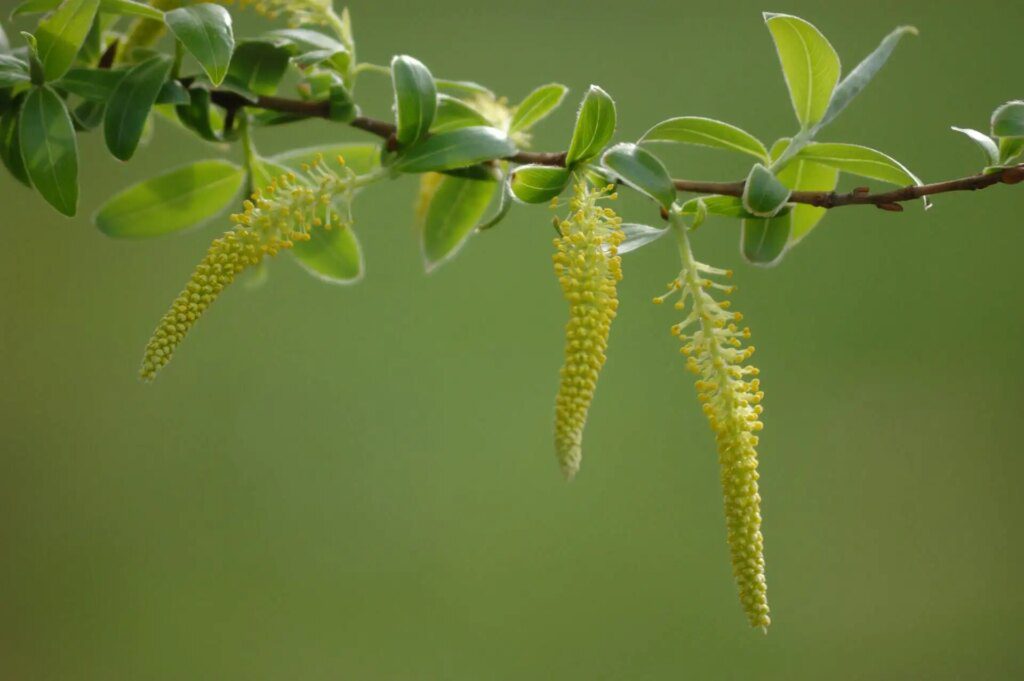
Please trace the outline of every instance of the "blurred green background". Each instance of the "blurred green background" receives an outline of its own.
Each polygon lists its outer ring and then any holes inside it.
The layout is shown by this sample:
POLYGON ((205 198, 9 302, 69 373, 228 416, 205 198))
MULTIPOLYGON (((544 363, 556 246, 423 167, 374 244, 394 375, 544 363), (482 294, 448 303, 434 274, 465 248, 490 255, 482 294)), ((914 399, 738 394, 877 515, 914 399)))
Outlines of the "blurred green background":
MULTIPOLYGON (((366 251, 368 278, 355 288, 326 287, 281 257, 262 288, 228 290, 154 385, 137 382, 136 366, 149 333, 219 228, 148 242, 116 242, 97 233, 87 218, 104 198, 133 182, 189 160, 220 153, 160 122, 155 140, 128 166, 110 159, 95 133, 83 142, 83 203, 80 218, 68 222, 9 179, 0 181, 4 242, 0 256, 0 680, 187 679, 1001 679, 1024 678, 1020 520, 1022 365, 1015 354, 1024 325, 1019 277, 1024 190, 1007 188, 941 197, 928 215, 910 203, 902 216, 864 208, 836 210, 779 268, 758 271, 739 262, 737 224, 716 220, 695 237, 702 260, 737 269, 735 303, 752 325, 767 397, 761 461, 772 630, 765 636, 746 627, 728 565, 714 443, 668 328, 677 316, 648 302, 679 269, 667 240, 626 258, 619 317, 589 425, 583 471, 572 485, 562 482, 551 449, 551 423, 566 311, 550 268, 550 212, 525 206, 430 277, 423 274, 411 220, 415 180, 370 189, 357 204, 357 229, 366 251)), ((362 58, 383 63, 396 51, 417 55, 439 76, 479 80, 516 101, 536 85, 558 79, 573 87, 567 105, 537 131, 536 149, 564 149, 577 99, 591 81, 603 85, 619 102, 619 139, 635 139, 654 121, 695 113, 730 120, 769 141, 794 130, 792 113, 761 10, 795 12, 821 27, 850 68, 898 23, 921 28, 825 138, 877 146, 931 181, 969 173, 982 163, 977 150, 948 126, 985 127, 995 105, 1024 95, 1019 45, 1024 5, 995 1, 818 3, 607 1, 483 3, 436 0, 428 4, 365 2, 351 6, 362 58)), ((319 142, 366 139, 359 132, 319 122, 267 131, 259 139, 268 153, 319 142)), ((746 162, 723 154, 690 150, 666 154, 678 176, 725 180, 743 175, 746 162)), ((369 74, 361 87, 371 114, 388 115, 387 81, 369 74)), ((632 200, 626 218, 651 220, 650 208, 632 200)), ((241 34, 264 25, 249 13, 238 20, 241 34)))

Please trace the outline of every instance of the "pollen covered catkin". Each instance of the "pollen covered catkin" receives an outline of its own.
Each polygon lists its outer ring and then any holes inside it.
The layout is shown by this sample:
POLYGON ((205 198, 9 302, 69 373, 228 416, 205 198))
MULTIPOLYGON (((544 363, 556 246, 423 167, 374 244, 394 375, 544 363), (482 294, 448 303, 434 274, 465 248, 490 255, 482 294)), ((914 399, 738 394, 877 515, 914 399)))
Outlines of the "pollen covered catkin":
POLYGON ((696 383, 698 396, 716 438, 732 567, 742 606, 750 624, 765 629, 770 624, 761 523, 757 446, 762 398, 757 368, 746 363, 755 351, 752 346, 744 346, 744 341, 750 337, 750 330, 736 325, 743 319, 739 312, 729 312, 729 301, 719 302, 709 291, 716 290, 726 295, 734 292, 734 287, 714 281, 713 277, 729 277, 732 273, 695 261, 684 233, 680 240, 683 268, 678 279, 670 283, 669 292, 654 300, 658 304, 678 291, 680 296, 675 308, 690 311, 684 320, 670 329, 683 344, 681 351, 687 359, 687 368, 699 377, 696 383))
POLYGON ((604 364, 610 327, 618 306, 616 286, 622 277, 621 262, 616 249, 623 239, 620 219, 611 209, 600 206, 602 200, 616 198, 613 185, 596 190, 582 180, 577 183, 570 205, 571 215, 556 224, 560 235, 555 241, 554 268, 571 313, 566 329, 565 362, 560 375, 560 386, 556 397, 555 446, 558 461, 565 476, 571 479, 579 469, 582 453, 582 435, 600 371, 604 364))
POLYGON ((338 157, 343 170, 341 175, 328 170, 319 157, 312 166, 304 166, 301 173, 291 173, 278 177, 267 187, 254 193, 251 200, 244 203, 244 212, 232 215, 233 228, 213 241, 206 254, 161 320, 146 346, 139 376, 146 381, 152 381, 156 375, 171 359, 177 347, 202 315, 225 289, 244 271, 261 263, 265 257, 272 256, 300 241, 309 241, 311 229, 333 229, 347 226, 351 219, 341 217, 333 208, 332 201, 339 195, 351 198, 350 180, 353 176, 338 157))

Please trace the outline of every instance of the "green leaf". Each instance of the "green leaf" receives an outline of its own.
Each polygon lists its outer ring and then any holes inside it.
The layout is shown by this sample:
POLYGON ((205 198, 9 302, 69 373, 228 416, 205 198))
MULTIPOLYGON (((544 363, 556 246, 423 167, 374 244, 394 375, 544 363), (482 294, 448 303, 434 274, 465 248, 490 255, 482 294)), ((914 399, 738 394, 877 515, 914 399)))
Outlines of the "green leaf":
POLYGON ((630 143, 621 143, 610 148, 602 157, 602 164, 631 187, 653 199, 666 209, 670 208, 676 197, 676 190, 668 171, 659 159, 641 147, 630 143))
POLYGON ((566 165, 570 167, 578 163, 587 161, 600 154, 613 136, 616 126, 616 113, 614 101, 606 92, 596 85, 592 85, 585 96, 579 109, 573 134, 566 159, 566 165))
POLYGON ((13 177, 26 186, 32 187, 21 151, 19 129, 19 122, 20 112, 28 93, 21 93, 11 101, 10 105, 5 109, 0 117, 0 159, 13 177))
POLYGON ((804 129, 809 129, 822 119, 828 107, 840 74, 840 61, 834 49, 825 37, 809 22, 792 15, 765 13, 764 18, 775 44, 796 116, 804 129))
POLYGON ((72 68, 64 76, 53 84, 54 87, 88 100, 107 102, 124 76, 126 72, 106 69, 96 69, 72 68))
POLYGON ((132 0, 100 0, 100 12, 111 14, 146 18, 158 21, 164 21, 164 12, 154 7, 132 0))
POLYGON ((985 155, 987 164, 992 165, 996 165, 1000 163, 1000 152, 997 143, 988 136, 981 132, 973 129, 951 126, 952 130, 962 133, 974 142, 982 151, 985 155))
POLYGON ((19 142, 26 169, 33 185, 48 203, 66 216, 72 217, 77 213, 78 193, 78 163, 77 142, 71 119, 62 99, 47 86, 34 88, 28 95, 22 106, 19 119, 19 142))
POLYGON ((788 201, 791 191, 762 164, 758 163, 753 166, 746 180, 742 198, 743 207, 753 215, 764 218, 772 217, 778 214, 788 201))
POLYGON ((884 38, 878 47, 859 64, 840 82, 833 93, 827 109, 823 117, 816 125, 819 130, 837 117, 849 104, 871 81, 885 64, 902 38, 907 34, 918 35, 917 29, 912 26, 903 26, 897 28, 884 38))
POLYGON ((409 145, 423 138, 429 131, 435 116, 437 105, 437 90, 432 75, 422 63, 410 56, 400 55, 392 59, 391 68, 395 101, 396 121, 396 138, 400 145, 409 145))
POLYGON ((362 252, 354 231, 348 226, 340 227, 336 226, 329 230, 315 229, 310 232, 310 241, 297 241, 291 250, 294 257, 307 272, 324 282, 341 285, 353 284, 362 279, 364 268, 362 252))
POLYGON ((444 176, 430 201, 421 233, 421 246, 427 272, 431 271, 454 256, 463 245, 482 218, 499 184, 492 181, 482 181, 458 177, 444 176))
POLYGON ((765 219, 747 218, 742 220, 741 237, 741 253, 745 260, 752 264, 763 266, 770 266, 778 263, 784 254, 790 238, 792 214, 788 213, 765 219))
POLYGON ((177 106, 188 105, 191 101, 191 97, 189 91, 177 81, 173 80, 169 80, 163 84, 156 100, 156 105, 168 105, 177 106))
POLYGON ((1000 139, 999 149, 1000 161, 1001 164, 1007 164, 1015 160, 1017 156, 1024 152, 1024 137, 1004 137, 1000 139))
MULTIPOLYGON (((743 206, 742 200, 738 197, 719 195, 707 195, 686 201, 680 208, 681 212, 687 215, 698 215, 700 211, 700 204, 703 203, 706 213, 731 218, 757 218, 753 214, 748 212, 743 206)), ((778 213, 781 215, 790 211, 791 207, 787 205, 778 213)))
POLYGON ((232 55, 226 80, 250 92, 262 95, 271 95, 275 93, 286 72, 290 58, 289 48, 262 41, 246 41, 239 44, 232 55))
POLYGON ((522 202, 530 204, 545 203, 561 194, 569 182, 571 173, 568 169, 554 166, 536 165, 524 165, 516 168, 512 173, 510 180, 510 188, 513 195, 522 202))
MULTIPOLYGON (((811 143, 800 150, 794 158, 814 161, 848 173, 893 184, 899 186, 920 185, 921 181, 904 166, 894 159, 883 153, 873 149, 857 145, 837 143, 811 143)), ((930 204, 927 197, 923 197, 926 208, 930 204)))
POLYGON ((62 0, 27 0, 15 6, 8 17, 12 20, 17 17, 25 15, 49 12, 59 6, 62 0))
POLYGON ((642 224, 632 223, 626 223, 622 225, 622 230, 625 238, 617 248, 617 254, 622 255, 634 251, 659 239, 670 231, 665 228, 658 228, 642 224))
POLYGON ((27 63, 13 56, 4 54, 0 54, 0 88, 12 86, 22 83, 30 82, 29 68, 27 63))
MULTIPOLYGON (((813 191, 830 192, 835 190, 839 180, 839 171, 831 167, 809 161, 797 159, 788 163, 776 176, 787 187, 795 191, 813 191)), ((790 246, 796 244, 815 228, 828 211, 826 209, 806 204, 795 204, 792 208, 792 219, 790 235, 790 246)), ((790 139, 783 139, 776 142, 771 151, 772 160, 779 158, 789 145, 790 139)))
POLYGON ((204 160, 187 165, 132 186, 107 201, 94 216, 94 223, 106 235, 118 238, 146 238, 159 236, 199 226, 219 214, 236 199, 246 174, 242 168, 223 160, 204 160))
POLYGON ((292 29, 281 29, 269 32, 266 37, 276 40, 282 40, 292 48, 293 56, 297 64, 308 66, 316 64, 323 64, 339 73, 346 73, 351 61, 351 57, 345 45, 327 35, 308 29, 294 28, 292 29))
POLYGON ((485 231, 494 227, 498 224, 507 216, 511 209, 512 205, 512 194, 509 182, 502 180, 498 205, 493 214, 481 222, 477 227, 477 231, 485 231))
POLYGON ((724 149, 748 154, 762 161, 768 160, 768 154, 763 144, 756 138, 740 128, 727 123, 703 117, 688 116, 669 119, 656 125, 645 133, 639 142, 675 142, 724 149))
POLYGON ((293 170, 299 170, 303 164, 312 164, 318 157, 322 157, 326 163, 334 163, 340 155, 344 159, 346 166, 358 175, 368 174, 380 167, 380 148, 372 144, 345 143, 334 145, 304 148, 290 151, 271 157, 272 161, 293 170))
POLYGON ((171 60, 161 55, 157 55, 132 67, 125 75, 114 91, 109 100, 104 118, 104 136, 108 148, 116 158, 126 161, 133 156, 137 148, 150 112, 171 70, 171 60))
POLYGON ((993 113, 991 120, 992 135, 996 137, 1024 137, 1024 101, 1010 101, 997 108, 993 113))
POLYGON ((166 13, 165 22, 175 36, 192 56, 197 60, 214 85, 220 85, 228 72, 234 48, 234 41, 231 16, 225 8, 211 3, 204 3, 175 9, 166 13))
POLYGON ((552 111, 560 105, 569 89, 565 86, 557 83, 550 83, 537 88, 525 97, 516 107, 510 123, 509 132, 526 131, 541 120, 548 116, 552 111))
POLYGON ((414 173, 462 168, 486 161, 507 157, 515 154, 515 147, 504 134, 493 128, 483 126, 463 128, 431 136, 405 149, 396 160, 394 166, 399 172, 414 173))
POLYGON ((437 108, 431 130, 432 134, 467 127, 488 125, 488 121, 481 113, 464 101, 447 95, 442 94, 437 97, 437 108))
POLYGON ((331 86, 329 92, 329 120, 339 122, 347 123, 352 121, 358 116, 360 111, 348 89, 341 82, 331 86))
POLYGON ((98 8, 99 0, 65 0, 55 11, 40 22, 35 32, 38 53, 46 81, 50 82, 58 79, 69 69, 88 35, 98 8))

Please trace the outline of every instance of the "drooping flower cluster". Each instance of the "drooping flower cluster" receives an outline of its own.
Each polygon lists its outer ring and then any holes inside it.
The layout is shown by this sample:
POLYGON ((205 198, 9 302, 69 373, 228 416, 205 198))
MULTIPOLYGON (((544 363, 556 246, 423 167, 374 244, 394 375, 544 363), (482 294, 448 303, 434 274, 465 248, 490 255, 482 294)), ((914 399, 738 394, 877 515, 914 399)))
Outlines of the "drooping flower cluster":
POLYGON ((341 175, 330 171, 319 157, 312 166, 303 166, 302 172, 281 175, 265 188, 254 193, 252 199, 244 202, 244 212, 230 216, 235 226, 212 243, 205 256, 193 272, 186 286, 177 297, 158 325, 146 347, 140 371, 141 378, 150 382, 171 359, 175 350, 188 332, 224 289, 244 271, 261 263, 264 258, 290 248, 298 241, 309 241, 311 230, 340 228, 350 224, 350 215, 340 216, 333 206, 334 199, 341 196, 351 199, 351 173, 338 158, 343 169, 341 175))
POLYGON ((746 363, 754 352, 753 346, 744 346, 744 341, 750 337, 750 328, 739 328, 742 314, 729 311, 729 301, 719 302, 710 294, 713 289, 729 295, 735 287, 717 282, 712 277, 731 277, 731 271, 717 269, 694 260, 685 234, 681 240, 684 266, 678 278, 669 285, 669 292, 654 300, 658 304, 677 292, 680 296, 675 309, 690 311, 685 319, 670 329, 683 343, 681 351, 687 358, 687 368, 699 377, 696 384, 699 399, 716 437, 732 566, 742 605, 751 625, 766 628, 770 623, 766 586, 758 484, 757 433, 763 428, 760 419, 762 394, 757 368, 746 363))
POLYGON ((600 371, 604 364, 610 326, 618 307, 616 285, 622 279, 621 261, 616 249, 623 239, 620 219, 611 209, 599 205, 602 200, 616 198, 613 186, 597 189, 590 187, 584 179, 575 184, 575 192, 570 204, 571 215, 556 224, 561 235, 555 239, 554 269, 570 309, 570 318, 566 328, 565 360, 556 402, 555 439, 556 453, 564 475, 571 479, 579 469, 582 452, 582 435, 600 371))

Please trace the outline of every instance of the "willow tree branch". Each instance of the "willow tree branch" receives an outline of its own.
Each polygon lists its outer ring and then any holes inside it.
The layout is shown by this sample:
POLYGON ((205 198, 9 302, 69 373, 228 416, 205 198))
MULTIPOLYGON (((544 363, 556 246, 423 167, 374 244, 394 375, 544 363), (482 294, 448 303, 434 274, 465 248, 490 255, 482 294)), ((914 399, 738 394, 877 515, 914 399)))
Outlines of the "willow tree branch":
MULTIPOLYGON (((793 192, 789 201, 828 209, 853 205, 873 205, 880 209, 897 212, 904 210, 901 203, 939 194, 964 191, 976 191, 1000 184, 1012 185, 1024 181, 1024 163, 991 172, 929 184, 905 187, 885 192, 873 193, 866 187, 859 187, 848 193, 800 191, 793 192)), ((255 103, 231 91, 213 91, 210 98, 213 102, 231 111, 247 106, 310 118, 330 118, 329 103, 325 101, 306 101, 259 95, 255 103)), ((727 182, 711 182, 677 179, 673 181, 678 190, 698 194, 712 194, 742 197, 745 181, 727 182)), ((566 152, 535 152, 521 151, 505 159, 516 163, 558 166, 565 166, 566 152)), ((395 126, 385 121, 359 116, 349 122, 350 126, 380 137, 394 144, 395 126)))

